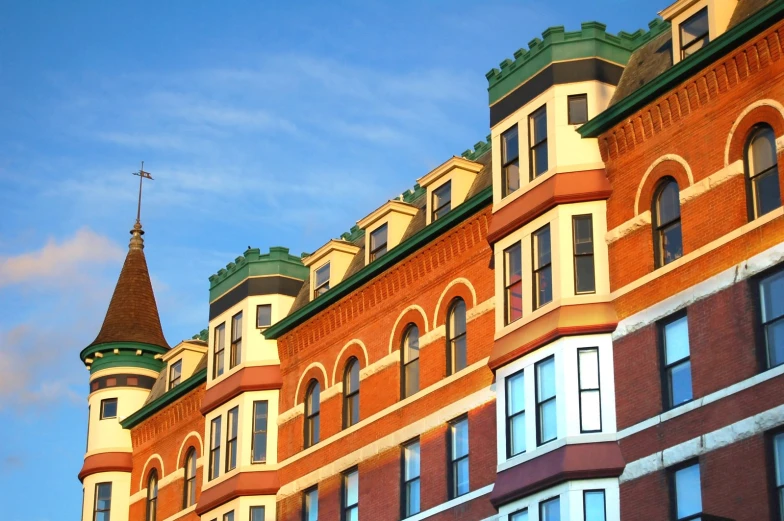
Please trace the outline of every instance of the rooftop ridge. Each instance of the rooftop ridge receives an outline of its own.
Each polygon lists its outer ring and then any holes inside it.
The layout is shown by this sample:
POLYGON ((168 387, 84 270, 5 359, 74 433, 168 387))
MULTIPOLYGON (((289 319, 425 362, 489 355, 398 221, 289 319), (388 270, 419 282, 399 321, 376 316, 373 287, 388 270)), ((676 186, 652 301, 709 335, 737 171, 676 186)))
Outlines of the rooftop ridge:
POLYGON ((483 155, 491 149, 491 135, 487 135, 486 141, 480 141, 476 143, 472 149, 468 149, 462 152, 461 156, 466 159, 474 161, 483 155))
POLYGON ((564 26, 552 26, 542 32, 542 38, 535 37, 528 44, 528 49, 521 48, 514 53, 514 60, 506 59, 499 63, 499 68, 494 68, 486 73, 491 104, 551 62, 598 55, 625 65, 631 53, 650 40, 669 28, 670 24, 659 17, 649 22, 647 31, 640 29, 631 33, 622 30, 616 35, 606 32, 606 25, 596 21, 582 22, 580 31, 565 31, 564 26), (501 83, 512 76, 517 76, 515 85, 498 92, 501 83), (603 43, 604 50, 586 43, 591 41, 603 43))
POLYGON ((275 274, 304 279, 308 270, 303 265, 300 257, 289 254, 289 249, 281 246, 271 246, 268 253, 261 253, 260 248, 249 248, 241 255, 209 277, 210 287, 210 302, 224 292, 243 279, 253 275, 268 275, 275 274), (232 281, 227 287, 219 288, 219 286, 225 286, 227 281, 232 281))

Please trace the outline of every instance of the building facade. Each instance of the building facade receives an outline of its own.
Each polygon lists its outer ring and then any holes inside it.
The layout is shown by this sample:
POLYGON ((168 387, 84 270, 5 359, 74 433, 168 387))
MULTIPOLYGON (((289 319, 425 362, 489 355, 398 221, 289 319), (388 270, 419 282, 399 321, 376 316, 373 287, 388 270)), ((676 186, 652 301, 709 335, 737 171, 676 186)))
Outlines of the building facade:
POLYGON ((784 181, 778 159, 784 140, 784 2, 767 0, 680 0, 661 11, 645 32, 610 34, 597 22, 584 23, 578 32, 552 27, 487 74, 490 122, 489 138, 421 176, 414 188, 384 203, 350 230, 308 255, 292 256, 286 248, 250 249, 210 278, 209 326, 201 336, 170 347, 163 336, 144 258, 141 224, 133 228, 130 249, 100 334, 80 355, 90 370, 89 431, 82 480, 84 491, 83 521, 226 521, 481 520, 485 521, 784 520, 784 181))

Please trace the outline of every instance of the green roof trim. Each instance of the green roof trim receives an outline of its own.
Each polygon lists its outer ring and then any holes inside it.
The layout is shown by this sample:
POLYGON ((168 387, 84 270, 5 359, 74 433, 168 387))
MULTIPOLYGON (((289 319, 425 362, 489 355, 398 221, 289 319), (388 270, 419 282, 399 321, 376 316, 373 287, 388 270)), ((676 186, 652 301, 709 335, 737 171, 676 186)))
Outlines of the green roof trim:
POLYGON ((263 333, 266 339, 275 339, 284 334, 366 283, 437 237, 455 226, 491 203, 492 199, 492 187, 487 187, 480 192, 439 219, 418 232, 377 260, 367 265, 361 270, 335 286, 325 293, 267 329, 263 333))
POLYGON ((467 149, 460 155, 464 158, 473 161, 475 161, 491 149, 491 135, 486 136, 486 141, 480 141, 475 144, 473 149, 467 149))
POLYGON ((206 342, 208 341, 208 329, 203 329, 197 334, 192 336, 191 340, 200 340, 206 342))
POLYGON ((535 38, 529 42, 527 50, 522 48, 514 53, 514 60, 506 59, 500 63, 500 69, 492 68, 486 75, 488 82, 489 104, 493 104, 536 74, 550 63, 583 58, 598 57, 625 66, 633 52, 642 45, 669 28, 669 23, 657 18, 650 22, 648 31, 638 30, 633 33, 621 32, 615 35, 606 32, 606 25, 596 21, 582 23, 580 31, 565 31, 563 26, 550 27, 542 33, 542 38, 535 38))
POLYGON ((426 193, 426 188, 421 187, 417 182, 412 189, 408 189, 401 194, 401 198, 404 203, 410 204, 422 196, 426 193))
POLYGON ((155 345, 136 342, 111 342, 89 346, 80 352, 80 358, 84 364, 88 364, 87 359, 93 359, 89 364, 91 374, 101 370, 118 367, 138 367, 160 372, 163 366, 163 362, 154 356, 166 353, 168 349, 155 345), (101 353, 101 357, 96 356, 96 353, 101 353), (141 354, 136 353, 141 350, 141 354), (114 352, 115 348, 118 352, 114 352))
POLYGON ((597 137, 665 92, 680 84, 700 70, 732 51, 767 27, 784 17, 784 2, 772 2, 711 42, 705 47, 672 67, 665 72, 581 126, 578 130, 582 137, 597 137))
POLYGON ((301 280, 305 279, 309 272, 302 262, 300 257, 289 254, 289 248, 275 246, 270 248, 268 253, 262 254, 258 248, 250 248, 232 262, 228 263, 225 269, 221 269, 215 274, 209 277, 210 285, 210 303, 244 280, 252 276, 281 275, 301 280))
POLYGON ((364 230, 357 225, 353 225, 349 232, 345 232, 339 237, 345 241, 352 242, 364 236, 365 234, 364 230))
POLYGON ((124 420, 120 422, 121 426, 125 429, 129 429, 134 427, 160 410, 180 398, 206 381, 207 369, 205 368, 193 374, 193 375, 151 402, 147 404, 124 420))

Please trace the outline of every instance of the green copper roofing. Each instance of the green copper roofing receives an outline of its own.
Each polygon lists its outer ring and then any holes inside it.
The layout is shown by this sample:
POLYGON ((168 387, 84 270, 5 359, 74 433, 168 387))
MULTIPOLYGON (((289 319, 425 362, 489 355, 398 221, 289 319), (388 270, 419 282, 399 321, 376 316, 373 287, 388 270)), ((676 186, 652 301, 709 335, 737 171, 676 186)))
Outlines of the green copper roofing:
POLYGON ((342 281, 324 294, 265 330, 262 334, 268 339, 275 339, 307 320, 380 274, 398 262, 488 205, 492 200, 492 187, 487 187, 441 218, 427 226, 378 259, 348 278, 342 281))
POLYGON ((124 420, 120 422, 123 428, 128 429, 132 428, 173 402, 180 398, 206 381, 207 370, 205 368, 193 374, 193 375, 134 413, 124 420))
POLYGON ((270 247, 269 253, 261 254, 259 248, 251 248, 245 251, 243 255, 236 258, 234 262, 227 264, 225 269, 221 269, 215 274, 209 277, 210 285, 210 303, 248 277, 268 275, 281 275, 301 280, 305 279, 308 274, 308 269, 302 263, 300 258, 289 254, 289 249, 284 247, 270 247))
POLYGON ((426 193, 426 189, 421 187, 417 182, 412 189, 408 189, 401 194, 403 202, 410 204, 414 201, 419 198, 426 193))
POLYGON ((500 63, 500 69, 493 68, 485 75, 488 80, 489 104, 493 104, 551 63, 555 62, 585 58, 597 57, 625 66, 634 50, 669 28, 669 23, 657 18, 649 23, 649 31, 638 30, 633 33, 621 32, 615 35, 606 32, 606 26, 598 22, 582 22, 580 31, 565 31, 563 26, 550 27, 542 33, 542 39, 536 38, 530 41, 528 50, 522 48, 514 53, 514 60, 506 59, 500 63))
POLYGON ((154 356, 165 353, 169 350, 155 345, 136 342, 111 342, 101 344, 92 345, 80 351, 80 358, 85 364, 90 366, 90 373, 92 374, 100 370, 123 367, 139 367, 159 372, 163 366, 163 362, 154 356))
POLYGON ((192 336, 192 340, 199 340, 207 342, 208 340, 208 329, 203 329, 197 334, 192 336))
POLYGON ((474 161, 491 149, 491 135, 486 136, 486 141, 480 141, 475 144, 473 149, 468 149, 463 152, 461 156, 469 160, 474 161))
POLYGON ((784 2, 779 1, 768 4, 745 20, 707 44, 704 48, 678 63, 648 83, 621 100, 577 129, 582 137, 597 137, 659 96, 678 85, 712 63, 730 52, 780 19, 784 18, 784 2))
POLYGON ((345 241, 352 242, 364 236, 365 232, 357 225, 353 225, 349 232, 342 233, 340 237, 345 241))

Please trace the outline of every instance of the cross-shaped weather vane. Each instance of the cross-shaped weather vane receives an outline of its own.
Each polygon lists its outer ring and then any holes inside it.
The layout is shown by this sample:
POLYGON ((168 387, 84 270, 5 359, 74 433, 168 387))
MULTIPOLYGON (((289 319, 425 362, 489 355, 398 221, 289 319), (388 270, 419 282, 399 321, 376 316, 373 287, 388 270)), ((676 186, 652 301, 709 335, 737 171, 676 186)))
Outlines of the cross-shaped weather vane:
POLYGON ((144 161, 142 161, 140 170, 137 172, 133 172, 133 175, 136 175, 140 177, 140 182, 138 199, 137 212, 136 223, 140 224, 140 216, 142 193, 142 187, 143 179, 147 179, 154 180, 149 172, 144 171, 144 161))

